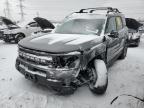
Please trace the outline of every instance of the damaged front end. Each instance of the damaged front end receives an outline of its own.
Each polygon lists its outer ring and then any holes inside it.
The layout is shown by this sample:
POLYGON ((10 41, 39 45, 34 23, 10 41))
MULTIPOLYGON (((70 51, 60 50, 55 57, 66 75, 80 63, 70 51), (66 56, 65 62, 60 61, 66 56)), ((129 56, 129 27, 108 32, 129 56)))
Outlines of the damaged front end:
POLYGON ((19 55, 16 61, 16 69, 26 76, 26 78, 39 83, 56 88, 68 88, 76 85, 78 81, 77 77, 81 69, 81 53, 76 51, 76 52, 65 53, 61 54, 55 54, 44 52, 34 50, 21 47, 19 47, 19 55))

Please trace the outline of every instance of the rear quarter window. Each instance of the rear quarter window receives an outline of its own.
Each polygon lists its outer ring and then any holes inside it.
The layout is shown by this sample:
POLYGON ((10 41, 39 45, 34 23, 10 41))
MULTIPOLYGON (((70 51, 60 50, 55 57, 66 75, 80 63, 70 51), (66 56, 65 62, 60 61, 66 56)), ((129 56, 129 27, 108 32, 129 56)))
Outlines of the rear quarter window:
POLYGON ((118 31, 122 29, 123 28, 123 24, 122 19, 121 17, 116 17, 116 27, 118 31))

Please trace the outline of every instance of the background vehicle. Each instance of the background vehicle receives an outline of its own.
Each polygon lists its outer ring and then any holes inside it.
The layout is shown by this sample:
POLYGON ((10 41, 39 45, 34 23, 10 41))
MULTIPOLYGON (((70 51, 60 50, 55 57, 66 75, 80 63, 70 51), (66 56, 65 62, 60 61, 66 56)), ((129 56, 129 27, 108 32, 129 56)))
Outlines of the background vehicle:
POLYGON ((56 26, 49 21, 43 18, 37 17, 33 19, 38 23, 38 24, 41 28, 41 30, 36 32, 34 32, 33 31, 32 36, 40 36, 50 33, 55 27, 56 26))
POLYGON ((0 38, 2 41, 3 37, 4 31, 8 29, 8 27, 4 24, 3 19, 5 17, 1 17, 0 15, 0 38))
POLYGON ((139 31, 139 26, 140 28, 143 24, 140 23, 134 19, 130 18, 126 18, 126 24, 129 29, 129 40, 128 38, 129 46, 135 45, 133 46, 139 46, 141 35, 141 33, 139 31))
POLYGON ((108 74, 107 69, 117 58, 124 59, 127 53, 127 48, 128 30, 126 26, 125 19, 124 15, 120 13, 117 9, 109 7, 102 7, 98 8, 94 8, 82 9, 78 12, 75 12, 65 18, 63 22, 58 26, 54 29, 53 33, 38 37, 32 37, 26 38, 19 42, 19 55, 16 61, 16 69, 24 75, 28 79, 51 87, 55 90, 61 93, 73 93, 76 89, 76 88, 81 86, 85 84, 88 84, 91 91, 97 94, 102 94, 106 91, 108 83, 108 74))
MULTIPOLYGON (((8 26, 8 29, 6 30, 4 30, 4 34, 3 39, 5 42, 15 41, 15 43, 17 43, 22 39, 28 36, 31 36, 32 33, 35 32, 41 31, 43 28, 42 29, 40 23, 38 23, 34 21, 29 23, 24 27, 20 27, 14 23, 10 20, 5 18, 3 18, 3 22, 8 26)), ((49 22, 47 23, 44 23, 46 24, 42 26, 46 26, 48 23, 50 27, 51 28, 50 24, 51 25, 53 25, 49 22)))

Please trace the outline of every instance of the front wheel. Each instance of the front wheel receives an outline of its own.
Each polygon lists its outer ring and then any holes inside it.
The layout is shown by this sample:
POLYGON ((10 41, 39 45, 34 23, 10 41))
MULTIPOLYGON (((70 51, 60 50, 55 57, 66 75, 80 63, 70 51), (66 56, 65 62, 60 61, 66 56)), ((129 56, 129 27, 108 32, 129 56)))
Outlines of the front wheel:
POLYGON ((108 83, 108 79, 107 68, 105 62, 102 60, 96 60, 98 59, 94 60, 94 65, 91 69, 92 74, 91 79, 89 86, 90 89, 93 93, 98 94, 104 94, 106 92, 108 83))

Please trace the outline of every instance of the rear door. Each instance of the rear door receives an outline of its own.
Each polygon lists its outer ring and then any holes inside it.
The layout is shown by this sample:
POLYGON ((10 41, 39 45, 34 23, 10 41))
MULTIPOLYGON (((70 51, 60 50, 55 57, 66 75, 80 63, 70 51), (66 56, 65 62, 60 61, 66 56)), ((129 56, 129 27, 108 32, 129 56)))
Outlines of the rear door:
POLYGON ((119 36, 118 34, 119 42, 119 47, 117 53, 118 55, 120 53, 124 46, 125 38, 126 34, 127 36, 126 28, 125 30, 124 25, 121 17, 119 16, 117 16, 116 19, 116 26, 119 36))
POLYGON ((118 50, 119 50, 119 38, 114 38, 109 36, 112 31, 113 31, 117 32, 116 17, 114 16, 109 18, 108 17, 107 22, 105 32, 107 43, 107 62, 111 61, 116 55, 118 50))

